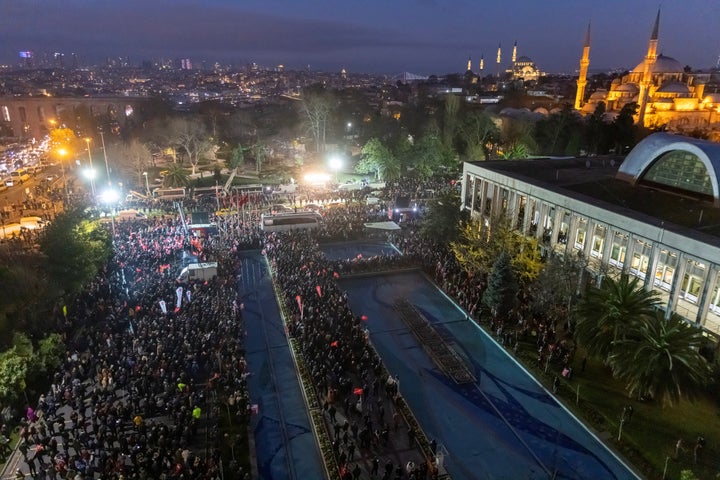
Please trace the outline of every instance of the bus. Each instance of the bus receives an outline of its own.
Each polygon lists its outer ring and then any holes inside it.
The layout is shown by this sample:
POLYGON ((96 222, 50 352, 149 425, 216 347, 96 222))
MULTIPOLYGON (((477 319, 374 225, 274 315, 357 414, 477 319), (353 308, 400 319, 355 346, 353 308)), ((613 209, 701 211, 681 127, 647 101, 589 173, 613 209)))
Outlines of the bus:
POLYGON ((159 200, 175 200, 184 199, 186 196, 186 190, 183 186, 179 188, 163 188, 157 189, 153 191, 153 198, 159 200))
POLYGON ((28 172, 25 168, 18 168, 18 169, 12 172, 11 173, 11 177, 17 184, 21 184, 29 180, 30 180, 30 176, 28 172))
POLYGON ((261 221, 260 225, 261 229, 268 232, 287 231, 301 229, 313 229, 318 228, 322 221, 322 215, 312 212, 302 212, 300 213, 264 214, 261 215, 261 221))

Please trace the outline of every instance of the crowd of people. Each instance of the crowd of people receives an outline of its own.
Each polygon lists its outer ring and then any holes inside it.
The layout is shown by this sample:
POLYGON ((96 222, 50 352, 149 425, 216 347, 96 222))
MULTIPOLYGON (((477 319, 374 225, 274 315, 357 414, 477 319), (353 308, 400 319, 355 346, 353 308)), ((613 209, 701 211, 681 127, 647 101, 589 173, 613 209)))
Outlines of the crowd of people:
MULTIPOLYGON (((114 240, 116 256, 103 273, 57 317, 66 337, 67 356, 50 389, 40 399, 36 408, 29 408, 21 430, 19 449, 25 461, 17 475, 46 479, 132 479, 158 479, 165 478, 220 479, 219 439, 213 439, 217 412, 216 397, 231 400, 234 417, 247 424, 250 415, 245 379, 244 326, 237 296, 232 256, 224 255, 222 274, 212 280, 178 284, 174 267, 179 254, 189 246, 183 229, 172 217, 152 220, 119 222, 114 240)), ((212 256, 217 245, 195 244, 193 255, 201 258, 212 256)), ((236 465, 224 465, 225 474, 235 478, 251 478, 236 465)))
MULTIPOLYGON (((338 273, 420 266, 473 317, 479 318, 487 276, 466 274, 450 251, 426 240, 410 226, 390 239, 405 254, 328 262, 320 252, 317 241, 345 241, 364 236, 364 223, 388 219, 385 209, 356 202, 324 210, 322 228, 312 234, 267 234, 260 229, 260 211, 248 209, 238 214, 213 217, 219 234, 193 242, 174 215, 118 223, 114 239, 115 257, 104 272, 63 312, 56 313, 67 339, 68 356, 50 389, 28 415, 23 425, 20 446, 25 462, 19 474, 29 473, 35 478, 171 478, 212 479, 220 477, 220 456, 217 440, 206 442, 198 431, 213 432, 216 395, 228 400, 234 416, 247 423, 251 414, 243 347, 244 329, 235 276, 239 268, 238 250, 264 249, 281 286, 291 286, 300 293, 284 298, 291 336, 296 338, 324 412, 327 430, 342 477, 429 479, 437 471, 418 442, 422 435, 401 419, 402 398, 398 390, 399 380, 389 375, 369 341, 363 318, 349 310, 346 294, 336 285, 338 273), (202 261, 219 260, 219 276, 212 280, 179 284, 175 267, 182 253, 202 261), (393 432, 400 430, 408 438, 408 461, 393 460, 386 455, 393 432), (373 460, 361 465, 360 455, 373 460)), ((405 193, 411 197, 452 187, 446 180, 429 182, 405 181, 388 187, 386 197, 405 193)), ((499 325, 498 336, 511 344, 536 327, 520 311, 516 325, 499 325)), ((553 326, 543 327, 541 354, 553 344, 553 326)), ((235 465, 223 465, 227 478, 251 478, 235 465)))

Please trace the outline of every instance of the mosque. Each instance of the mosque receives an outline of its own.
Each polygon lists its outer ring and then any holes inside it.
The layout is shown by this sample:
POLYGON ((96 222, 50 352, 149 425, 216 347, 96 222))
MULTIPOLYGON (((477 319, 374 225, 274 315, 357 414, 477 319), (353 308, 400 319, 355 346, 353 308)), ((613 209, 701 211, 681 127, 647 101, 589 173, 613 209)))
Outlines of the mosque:
POLYGON ((720 142, 720 69, 694 72, 675 59, 658 53, 660 11, 658 11, 652 31, 646 56, 638 65, 623 76, 613 80, 609 90, 603 89, 595 91, 586 99, 587 73, 590 62, 590 25, 588 28, 581 60, 574 108, 584 114, 592 114, 600 102, 604 102, 608 115, 615 115, 626 105, 633 102, 638 104, 637 123, 645 127, 686 134, 701 132, 712 139, 720 142))
MULTIPOLYGON (((517 57, 517 43, 515 41, 512 52, 511 63, 504 71, 505 76, 511 80, 521 80, 525 82, 535 82, 541 77, 547 74, 541 71, 532 59, 526 56, 517 57)), ((496 60, 496 69, 494 73, 485 71, 485 65, 484 56, 480 57, 478 72, 478 77, 481 78, 488 74, 494 74, 500 77, 502 56, 502 46, 498 45, 496 60)), ((472 73, 472 61, 469 57, 467 64, 467 72, 472 73)))

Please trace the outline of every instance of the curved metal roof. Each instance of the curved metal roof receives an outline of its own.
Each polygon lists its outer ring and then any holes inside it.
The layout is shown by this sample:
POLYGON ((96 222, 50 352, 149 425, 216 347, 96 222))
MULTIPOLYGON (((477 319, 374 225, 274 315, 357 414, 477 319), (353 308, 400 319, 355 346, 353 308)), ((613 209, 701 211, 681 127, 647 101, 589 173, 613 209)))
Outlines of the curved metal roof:
POLYGON ((720 205, 720 191, 718 177, 720 170, 720 144, 703 140, 664 133, 655 133, 647 137, 636 145, 624 160, 617 173, 617 178, 628 181, 636 185, 653 162, 666 152, 679 150, 689 152, 697 156, 707 169, 712 185, 714 201, 716 205, 720 205))

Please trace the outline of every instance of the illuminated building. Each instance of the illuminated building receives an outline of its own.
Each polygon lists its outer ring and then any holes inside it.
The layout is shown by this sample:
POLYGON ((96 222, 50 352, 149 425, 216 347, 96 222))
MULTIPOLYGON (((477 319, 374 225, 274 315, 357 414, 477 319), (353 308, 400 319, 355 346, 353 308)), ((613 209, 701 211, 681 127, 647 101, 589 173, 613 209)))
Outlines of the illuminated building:
POLYGON ((667 315, 672 312, 716 335, 720 335, 720 144, 666 133, 656 133, 645 138, 625 157, 597 157, 503 161, 466 162, 463 169, 462 207, 480 222, 504 214, 519 233, 536 238, 545 252, 582 259, 591 278, 600 283, 604 276, 617 277, 622 274, 638 277, 645 289, 657 291, 667 315))
POLYGON ((660 12, 658 11, 651 34, 646 55, 642 61, 625 75, 612 81, 609 90, 597 90, 585 101, 586 74, 589 63, 589 34, 586 41, 580 65, 580 76, 578 80, 575 108, 586 114, 592 113, 600 102, 604 102, 609 115, 614 116, 627 104, 634 103, 638 104, 637 123, 648 128, 661 128, 667 131, 682 133, 703 132, 712 138, 720 141, 720 71, 716 70, 707 72, 692 71, 675 59, 658 53, 660 12))

